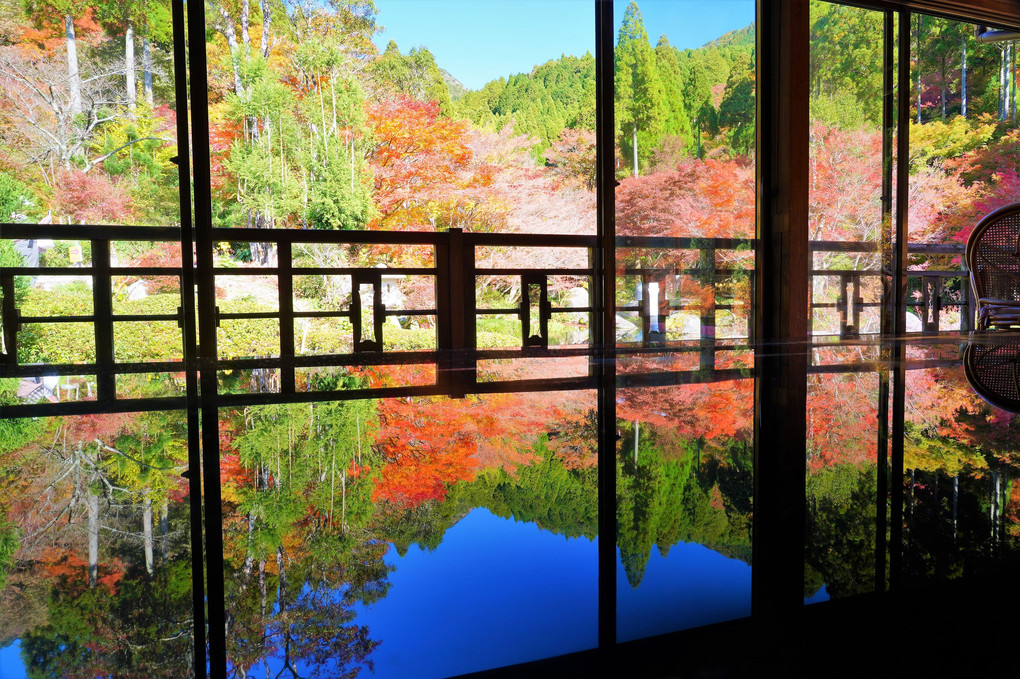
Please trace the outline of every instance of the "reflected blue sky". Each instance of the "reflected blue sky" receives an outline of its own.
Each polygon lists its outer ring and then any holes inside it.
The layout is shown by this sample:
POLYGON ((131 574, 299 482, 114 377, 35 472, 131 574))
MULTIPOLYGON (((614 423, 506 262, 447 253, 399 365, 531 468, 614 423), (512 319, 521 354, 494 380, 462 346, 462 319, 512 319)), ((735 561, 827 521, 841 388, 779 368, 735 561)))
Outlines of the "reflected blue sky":
POLYGON ((358 607, 358 623, 369 626, 372 638, 383 642, 372 654, 377 679, 393 679, 442 677, 592 648, 597 645, 597 540, 569 539, 540 529, 534 524, 499 518, 486 509, 474 509, 446 533, 440 547, 428 553, 413 545, 402 558, 392 548, 384 560, 396 569, 390 575, 391 587, 386 598, 369 607, 358 607))
POLYGON ((811 596, 805 598, 805 604, 808 605, 821 602, 829 601, 830 597, 828 593, 825 584, 818 591, 811 596))
POLYGON ((20 640, 15 640, 12 644, 0 649, 0 679, 24 679, 27 677, 21 657, 20 650, 20 640))
POLYGON ((656 549, 652 550, 640 586, 634 589, 629 585, 622 564, 617 564, 617 632, 619 641, 626 641, 748 616, 751 611, 751 566, 739 560, 728 558, 698 543, 679 543, 671 548, 666 558, 656 549))

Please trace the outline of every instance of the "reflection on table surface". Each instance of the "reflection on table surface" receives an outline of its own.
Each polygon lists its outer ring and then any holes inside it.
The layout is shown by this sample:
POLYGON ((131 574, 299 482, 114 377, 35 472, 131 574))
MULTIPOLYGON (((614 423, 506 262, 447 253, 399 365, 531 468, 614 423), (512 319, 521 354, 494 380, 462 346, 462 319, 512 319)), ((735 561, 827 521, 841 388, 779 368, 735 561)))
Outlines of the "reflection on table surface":
MULTIPOLYGON (((236 676, 345 675, 405 676, 406 667, 430 665, 438 677, 596 647, 598 595, 598 464, 600 453, 615 456, 617 547, 616 607, 618 639, 634 639, 746 616, 750 613, 754 471, 754 351, 744 346, 718 350, 706 366, 703 346, 694 343, 618 356, 615 389, 615 451, 599 451, 596 389, 279 403, 219 410, 228 660, 236 676)), ((807 392, 805 598, 810 603, 888 589, 894 583, 909 587, 979 576, 1015 564, 1020 496, 1015 415, 999 406, 1015 396, 989 397, 993 373, 1014 386, 1017 359, 1008 334, 900 344, 848 342, 810 346, 807 392)), ((4 420, 0 505, 0 634, 5 672, 61 676, 80 666, 98 674, 185 675, 193 654, 187 484, 180 478, 187 461, 187 420, 174 411, 4 420)), ((563 385, 576 383, 587 359, 572 355, 563 385)), ((360 367, 343 376, 355 387, 374 378, 360 367)))

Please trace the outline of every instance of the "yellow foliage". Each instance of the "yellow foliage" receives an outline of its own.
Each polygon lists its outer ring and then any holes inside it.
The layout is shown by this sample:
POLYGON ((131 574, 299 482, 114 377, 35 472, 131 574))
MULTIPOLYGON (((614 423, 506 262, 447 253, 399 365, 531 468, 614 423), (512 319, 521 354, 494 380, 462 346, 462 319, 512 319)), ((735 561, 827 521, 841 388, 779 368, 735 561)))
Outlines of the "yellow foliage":
POLYGON ((930 166, 944 160, 956 158, 987 143, 996 131, 996 122, 988 113, 978 117, 965 118, 957 116, 946 121, 931 121, 919 125, 911 121, 909 130, 911 151, 910 156, 911 173, 914 174, 926 165, 930 166))

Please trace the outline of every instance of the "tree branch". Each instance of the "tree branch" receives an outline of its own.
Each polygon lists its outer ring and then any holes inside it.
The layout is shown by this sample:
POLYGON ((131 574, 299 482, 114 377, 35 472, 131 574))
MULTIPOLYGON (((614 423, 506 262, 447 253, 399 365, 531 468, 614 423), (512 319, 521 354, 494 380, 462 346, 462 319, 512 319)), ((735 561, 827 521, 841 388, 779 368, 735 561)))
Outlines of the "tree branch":
MULTIPOLYGON (((130 141, 94 160, 87 163, 84 171, 87 172, 97 165, 103 162, 120 151, 138 142, 151 140, 156 141, 160 141, 164 143, 173 143, 174 140, 170 140, 156 137, 144 137, 130 141)), ((123 453, 110 449, 118 453, 123 455, 123 453)))

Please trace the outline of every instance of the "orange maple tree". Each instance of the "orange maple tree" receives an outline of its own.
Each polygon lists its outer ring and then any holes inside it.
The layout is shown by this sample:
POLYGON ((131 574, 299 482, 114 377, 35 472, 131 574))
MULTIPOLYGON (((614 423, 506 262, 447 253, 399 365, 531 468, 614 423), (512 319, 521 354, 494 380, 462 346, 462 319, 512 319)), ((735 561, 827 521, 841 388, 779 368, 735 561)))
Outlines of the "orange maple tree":
POLYGON ((700 438, 709 442, 727 439, 747 439, 752 433, 754 379, 739 379, 702 384, 690 384, 673 387, 637 387, 618 390, 617 417, 623 420, 646 422, 661 428, 675 431, 683 437, 700 438))
POLYGON ((470 429, 470 416, 456 401, 442 398, 398 398, 382 401, 379 406, 380 426, 376 446, 387 461, 373 493, 373 501, 386 500, 405 507, 414 507, 428 500, 444 500, 449 485, 461 480, 471 480, 477 463, 473 456, 477 450, 477 442, 470 429))
POLYGON ((754 233, 755 202, 753 165, 747 162, 710 160, 701 161, 691 160, 680 163, 675 170, 624 179, 617 189, 616 214, 617 234, 622 235, 645 236, 684 236, 752 238, 754 233))
MULTIPOLYGON (((444 499, 450 486, 459 481, 472 479, 477 470, 484 467, 500 467, 511 472, 518 466, 535 460, 534 445, 540 436, 560 427, 566 422, 583 416, 584 412, 594 406, 592 395, 586 392, 568 393, 512 393, 469 395, 461 399, 442 397, 421 397, 386 399, 379 402, 377 410, 380 420, 375 446, 385 460, 373 494, 373 500, 386 500, 409 508, 426 501, 444 499)), ((394 371, 408 373, 405 383, 413 382, 417 366, 392 367, 375 384, 400 382, 394 371)))
POLYGON ((458 173, 466 168, 472 156, 467 144, 468 122, 441 116, 438 103, 420 101, 404 96, 371 103, 367 107, 367 121, 376 143, 370 157, 375 179, 375 201, 380 215, 370 224, 371 228, 404 230, 429 224, 428 203, 445 198, 458 182, 458 173))

